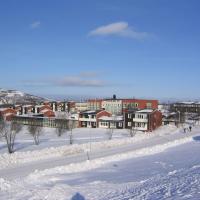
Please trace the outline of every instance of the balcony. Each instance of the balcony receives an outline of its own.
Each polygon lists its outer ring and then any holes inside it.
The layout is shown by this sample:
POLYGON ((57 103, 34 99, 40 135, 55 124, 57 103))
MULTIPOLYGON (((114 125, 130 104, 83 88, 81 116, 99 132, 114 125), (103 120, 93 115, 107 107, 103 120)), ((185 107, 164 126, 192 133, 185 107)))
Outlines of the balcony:
POLYGON ((96 122, 96 118, 79 118, 79 121, 90 122, 96 122))
POLYGON ((133 129, 135 130, 142 131, 147 131, 147 127, 134 127, 133 129))
POLYGON ((140 118, 133 118, 133 122, 140 122, 147 123, 148 121, 148 119, 140 118))

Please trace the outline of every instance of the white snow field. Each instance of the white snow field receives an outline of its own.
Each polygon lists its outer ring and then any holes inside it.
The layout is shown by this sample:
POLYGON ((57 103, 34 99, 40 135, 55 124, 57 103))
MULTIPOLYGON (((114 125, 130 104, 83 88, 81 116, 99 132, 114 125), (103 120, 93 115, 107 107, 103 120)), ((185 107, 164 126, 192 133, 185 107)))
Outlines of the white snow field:
POLYGON ((61 138, 57 137, 52 129, 45 129, 45 133, 41 138, 41 144, 38 146, 34 145, 31 137, 27 135, 25 130, 17 136, 16 145, 16 152, 10 156, 6 151, 3 140, 0 144, 0 199, 4 200, 41 200, 45 199, 54 200, 108 200, 155 199, 200 199, 200 126, 193 127, 192 132, 183 133, 182 128, 177 128, 173 126, 163 126, 154 132, 146 134, 139 132, 131 139, 127 130, 118 130, 114 131, 112 140, 108 140, 107 134, 105 129, 76 129, 73 131, 74 141, 74 145, 69 145, 68 136, 64 134, 61 138))

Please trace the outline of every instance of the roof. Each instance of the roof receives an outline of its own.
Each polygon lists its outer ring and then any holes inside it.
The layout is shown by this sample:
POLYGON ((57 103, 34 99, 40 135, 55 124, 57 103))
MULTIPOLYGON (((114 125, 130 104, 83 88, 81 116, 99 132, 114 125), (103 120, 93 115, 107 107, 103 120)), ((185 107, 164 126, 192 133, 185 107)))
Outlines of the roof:
POLYGON ((180 102, 174 103, 175 105, 178 104, 193 105, 199 105, 200 103, 200 102, 194 102, 190 101, 186 101, 184 102, 180 102))
POLYGON ((0 108, 0 111, 4 111, 8 109, 9 108, 0 108))
POLYGON ((194 104, 196 102, 187 101, 189 102, 179 102, 177 103, 186 104, 194 104))
POLYGON ((35 108, 39 108, 47 106, 48 105, 36 105, 35 108))
POLYGON ((151 109, 145 109, 141 110, 135 112, 137 113, 151 113, 155 110, 151 109))
MULTIPOLYGON (((85 111, 80 112, 80 114, 96 114, 100 112, 104 111, 106 110, 87 110, 85 111)), ((106 112, 107 112, 108 111, 106 111, 106 112)))
POLYGON ((49 109, 45 109, 40 111, 42 113, 44 113, 49 111, 53 112, 53 111, 49 109))
POLYGON ((35 107, 32 105, 23 105, 23 107, 35 107))
POLYGON ((113 116, 109 117, 107 116, 103 116, 99 118, 99 120, 108 121, 123 121, 123 116, 113 116))
POLYGON ((13 108, 0 108, 0 112, 1 110, 2 112, 7 110, 11 110, 9 109, 14 110, 13 108))
POLYGON ((87 110, 79 113, 82 114, 96 114, 98 112, 94 110, 87 110))

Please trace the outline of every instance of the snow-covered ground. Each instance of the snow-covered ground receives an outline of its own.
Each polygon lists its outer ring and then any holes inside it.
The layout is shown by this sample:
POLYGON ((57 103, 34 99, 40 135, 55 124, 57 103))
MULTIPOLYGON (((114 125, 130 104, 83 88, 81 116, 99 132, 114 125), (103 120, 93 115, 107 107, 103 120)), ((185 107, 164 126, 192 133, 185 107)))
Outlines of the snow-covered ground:
POLYGON ((47 199, 52 200, 84 200, 138 199, 200 199, 200 159, 199 155, 200 147, 200 127, 193 128, 192 132, 183 133, 182 128, 178 129, 172 126, 165 126, 150 134, 143 134, 139 132, 131 139, 127 130, 115 130, 112 141, 108 139, 105 129, 77 129, 73 131, 75 145, 70 145, 66 135, 59 138, 51 131, 46 128, 46 134, 41 138, 42 142, 37 148, 25 132, 18 135, 16 148, 19 148, 14 154, 8 155, 2 146, 0 157, 0 199, 31 200, 47 199), (91 160, 87 160, 87 152, 91 160))
POLYGON ((180 130, 173 126, 163 126, 154 132, 146 134, 142 132, 138 132, 135 136, 131 138, 128 130, 115 130, 113 134, 112 140, 108 140, 108 129, 89 129, 85 128, 73 130, 73 145, 69 145, 69 133, 63 134, 60 138, 56 134, 56 130, 49 128, 45 128, 42 135, 40 136, 41 140, 40 145, 35 145, 32 137, 28 134, 26 129, 17 135, 15 146, 16 152, 10 155, 7 152, 5 141, 1 142, 0 159, 0 169, 7 168, 5 167, 19 165, 25 163, 41 160, 72 155, 79 153, 83 153, 89 151, 99 150, 103 149, 116 147, 135 144, 144 140, 147 141, 152 138, 156 138, 160 135, 165 138, 165 135, 173 134, 174 135, 180 130))

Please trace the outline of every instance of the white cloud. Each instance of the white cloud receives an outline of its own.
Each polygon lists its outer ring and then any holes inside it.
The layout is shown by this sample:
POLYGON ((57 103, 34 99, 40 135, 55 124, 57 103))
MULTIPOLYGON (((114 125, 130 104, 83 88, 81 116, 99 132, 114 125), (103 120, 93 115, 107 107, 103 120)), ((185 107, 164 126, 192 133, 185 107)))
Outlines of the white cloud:
POLYGON ((92 79, 86 78, 79 76, 67 76, 62 79, 58 81, 57 80, 55 84, 59 86, 63 86, 67 87, 68 86, 73 87, 71 86, 80 87, 101 87, 105 85, 105 84, 102 80, 96 79, 92 79))
POLYGON ((143 39, 149 36, 150 35, 146 32, 142 32, 136 31, 132 26, 131 28, 127 22, 115 22, 117 23, 112 23, 107 25, 101 26, 93 30, 89 33, 89 36, 107 36, 114 35, 123 37, 127 37, 135 39, 143 39))
POLYGON ((40 27, 41 23, 40 21, 36 21, 32 23, 31 22, 30 27, 31 29, 35 29, 40 27))
POLYGON ((82 72, 78 75, 68 75, 63 77, 53 78, 48 78, 45 80, 29 80, 23 81, 23 84, 29 87, 33 86, 34 87, 58 86, 59 87, 103 87, 107 85, 108 85, 104 80, 98 77, 98 74, 99 73, 86 71, 87 72, 82 72))

